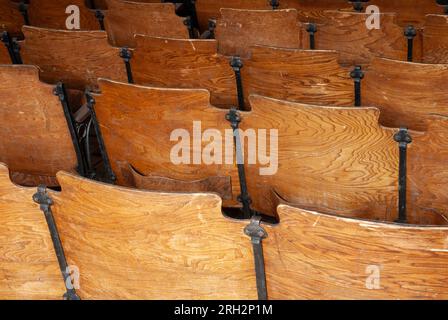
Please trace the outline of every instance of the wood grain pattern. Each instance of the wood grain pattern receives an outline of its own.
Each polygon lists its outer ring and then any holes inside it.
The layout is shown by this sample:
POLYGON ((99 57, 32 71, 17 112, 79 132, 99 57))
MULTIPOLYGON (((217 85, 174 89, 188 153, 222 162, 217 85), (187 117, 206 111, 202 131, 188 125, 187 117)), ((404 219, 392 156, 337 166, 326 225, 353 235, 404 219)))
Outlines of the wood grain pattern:
POLYGON ((448 212, 446 208, 448 201, 448 173, 446 164, 448 160, 448 118, 434 115, 428 118, 428 131, 421 135, 412 132, 413 141, 409 146, 407 161, 408 161, 408 183, 407 187, 408 193, 408 216, 417 223, 424 224, 448 224, 448 212))
POLYGON ((447 264, 448 260, 448 227, 420 227, 381 223, 339 217, 282 205, 278 209, 281 221, 278 226, 266 228, 269 236, 263 243, 267 277, 268 297, 272 299, 448 299, 448 292, 446 281, 448 274, 447 264), (373 284, 369 278, 375 270, 368 266, 376 267, 379 272, 379 289, 367 289, 366 284, 373 284))
POLYGON ((19 36, 21 33, 21 28, 24 22, 23 18, 18 9, 18 4, 13 2, 9 0, 0 0, 0 32, 7 31, 9 32, 11 36, 19 36))
POLYGON ((32 197, 36 190, 35 188, 27 188, 16 186, 10 181, 8 169, 5 164, 0 163, 0 299, 61 299, 65 291, 64 282, 61 275, 51 239, 43 213, 39 210, 39 205, 33 202, 32 197))
POLYGON ((250 94, 256 94, 284 100, 314 104, 344 106, 353 105, 354 99, 353 80, 349 77, 349 72, 338 64, 338 53, 333 51, 286 49, 258 46, 250 48, 251 54, 250 59, 245 60, 242 70, 242 76, 245 96, 247 100, 250 94))
MULTIPOLYGON (((323 49, 336 50, 340 52, 340 63, 348 66, 369 64, 373 57, 377 56, 390 58, 398 60, 407 60, 407 41, 403 33, 403 29, 396 24, 396 15, 392 13, 380 13, 381 28, 369 30, 365 24, 369 15, 364 13, 359 13, 335 11, 325 11, 325 22, 318 26, 318 30, 315 36, 316 49, 323 49)), ((303 48, 309 48, 309 43, 304 43, 303 48)))
POLYGON ((187 40, 149 37, 137 35, 135 39, 137 45, 131 60, 134 79, 136 83, 144 85, 177 88, 205 88, 211 93, 211 103, 216 106, 229 108, 237 105, 237 95, 235 75, 228 59, 217 53, 217 42, 213 40, 187 40))
POLYGON ((18 172, 34 176, 34 181, 28 181, 29 177, 24 181, 16 180, 14 182, 35 185, 49 181, 45 179, 41 180, 41 176, 54 177, 58 170, 72 170, 76 167, 77 161, 73 146, 61 105, 58 98, 53 94, 53 87, 40 82, 38 70, 35 66, 17 65, 1 65, 0 71, 0 161, 7 164, 12 172, 18 172))
POLYGON ((78 266, 80 273, 80 289, 76 291, 84 299, 256 299, 256 285, 251 244, 243 232, 244 224, 223 217, 221 211, 221 201, 218 196, 210 194, 185 194, 161 193, 122 188, 95 182, 64 173, 59 173, 58 178, 62 187, 62 192, 52 194, 55 203, 53 210, 69 264, 78 266))
POLYGON ((377 58, 372 61, 370 69, 366 73, 362 86, 362 92, 363 104, 375 106, 381 109, 380 123, 386 126, 393 127, 406 127, 415 130, 426 130, 427 125, 426 120, 431 114, 448 115, 447 103, 448 99, 448 95, 444 89, 448 79, 448 66, 427 64, 411 63, 377 58))
MULTIPOLYGON (((269 200, 274 189, 280 196, 289 202, 305 207, 326 212, 332 212, 353 217, 361 214, 363 218, 391 221, 396 218, 398 174, 398 148, 393 139, 395 130, 378 126, 379 110, 372 108, 344 108, 313 106, 283 101, 257 96, 250 96, 252 111, 242 114, 242 121, 240 126, 243 130, 254 129, 278 130, 278 171, 273 175, 260 175, 260 168, 269 167, 258 163, 245 165, 249 191, 253 197, 253 204, 256 209, 265 212, 275 212, 275 203, 269 200)), ((266 143, 257 145, 258 153, 269 155, 273 147, 266 143)))
POLYGON ((221 17, 218 19, 215 33, 215 37, 218 42, 218 52, 227 56, 239 56, 246 58, 249 54, 249 48, 254 45, 262 45, 289 48, 300 48, 300 30, 297 18, 297 11, 293 9, 281 10, 247 10, 227 9, 223 8, 221 11, 221 17))
POLYGON ((134 182, 136 188, 160 192, 200 192, 215 193, 220 196, 221 199, 226 200, 232 199, 232 189, 230 177, 218 176, 214 177, 210 177, 200 180, 187 181, 175 179, 170 179, 165 177, 152 174, 147 176, 142 175, 134 169, 130 167, 134 182))
POLYGON ((31 25, 44 28, 67 30, 66 21, 70 14, 71 13, 66 13, 66 9, 71 5, 75 5, 79 8, 80 16, 80 30, 100 30, 100 25, 95 16, 95 12, 87 8, 84 0, 31 0, 28 9, 28 14, 31 25))
POLYGON ((10 59, 9 53, 7 49, 3 44, 4 43, 0 43, 0 64, 11 64, 11 57, 10 59))
POLYGON ((105 26, 111 45, 120 46, 135 47, 134 34, 141 34, 150 36, 189 39, 189 35, 187 27, 183 24, 183 19, 175 14, 175 9, 174 4, 168 3, 141 3, 119 0, 107 0, 108 9, 105 13, 105 26))
POLYGON ((71 31, 55 30, 23 26, 23 32, 25 35, 25 40, 21 45, 21 52, 24 63, 37 65, 41 70, 41 80, 51 83, 55 83, 62 80, 68 87, 83 90, 87 87, 97 91, 97 78, 104 77, 120 81, 127 81, 126 71, 123 60, 119 56, 119 49, 110 46, 107 41, 107 34, 103 31, 71 31))
POLYGON ((448 17, 444 15, 428 15, 425 22, 423 34, 423 63, 448 63, 448 17))
MULTIPOLYGON (((101 9, 106 10, 107 8, 107 0, 91 0, 93 3, 96 9, 101 9)), ((162 1, 158 0, 132 0, 132 2, 136 2, 151 3, 159 3, 162 1)))

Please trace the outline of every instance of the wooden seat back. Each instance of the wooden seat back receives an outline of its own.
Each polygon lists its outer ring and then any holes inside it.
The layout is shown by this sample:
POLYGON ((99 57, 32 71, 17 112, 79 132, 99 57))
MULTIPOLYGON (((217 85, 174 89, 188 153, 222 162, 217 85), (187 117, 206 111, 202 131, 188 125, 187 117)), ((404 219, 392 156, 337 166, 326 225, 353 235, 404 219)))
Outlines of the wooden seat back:
POLYGON ((448 17, 444 15, 427 15, 424 27, 423 36, 423 63, 433 63, 435 64, 440 63, 448 63, 448 17))
POLYGON ((0 32, 7 31, 12 36, 20 36, 21 32, 22 25, 24 24, 24 20, 18 8, 18 4, 13 2, 9 0, 0 0, 0 32))

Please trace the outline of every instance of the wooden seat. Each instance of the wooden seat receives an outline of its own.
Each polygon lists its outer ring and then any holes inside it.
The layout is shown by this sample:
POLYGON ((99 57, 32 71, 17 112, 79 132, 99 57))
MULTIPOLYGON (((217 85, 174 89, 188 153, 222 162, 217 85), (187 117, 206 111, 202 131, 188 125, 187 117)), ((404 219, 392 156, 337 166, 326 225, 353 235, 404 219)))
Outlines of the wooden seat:
POLYGON ((9 54, 8 50, 4 45, 0 43, 0 64, 10 64, 12 63, 11 58, 9 54))
POLYGON ((67 30, 66 22, 71 13, 66 13, 67 7, 74 5, 79 8, 80 18, 80 30, 100 30, 100 24, 95 16, 95 12, 87 8, 84 0, 31 0, 28 9, 28 14, 30 25, 45 28, 67 30))
POLYGON ((249 59, 245 60, 242 70, 242 76, 245 98, 247 99, 250 94, 257 94, 274 98, 305 103, 325 105, 348 106, 353 105, 354 99, 353 82, 350 78, 348 70, 342 68, 338 63, 338 53, 334 51, 286 49, 259 46, 251 47, 251 54, 249 59))
POLYGON ((174 4, 170 3, 140 3, 121 0, 107 0, 108 11, 105 14, 105 27, 112 45, 119 46, 135 47, 134 34, 142 34, 150 36, 188 39, 189 35, 188 28, 184 23, 182 18, 177 16, 175 12, 174 4))
POLYGON ((237 95, 235 75, 228 59, 217 53, 217 42, 213 40, 186 40, 150 37, 137 35, 135 39, 137 45, 131 61, 133 75, 135 83, 152 86, 179 88, 203 88, 210 91, 212 104, 219 107, 233 107, 237 105, 237 95))
POLYGON ((57 185, 54 178, 57 171, 62 170, 68 170, 73 171, 77 165, 77 159, 61 104, 57 96, 53 95, 53 87, 39 81, 38 69, 34 66, 14 65, 2 65, 0 69, 0 119, 2 123, 0 127, 0 161, 8 165, 12 173, 12 179, 17 183, 25 185, 36 185, 42 183, 52 186, 57 185))
POLYGON ((249 50, 252 45, 262 45, 289 48, 300 48, 300 29, 297 18, 297 11, 293 9, 283 10, 251 10, 221 9, 221 15, 217 22, 215 36, 218 42, 218 52, 227 56, 239 56, 245 58, 249 55, 249 50))
POLYGON ((29 300, 33 299, 61 299, 65 291, 64 284, 44 215, 39 209, 39 205, 33 202, 32 197, 36 190, 32 188, 19 187, 10 181, 8 167, 0 162, 0 295, 0 299, 4 300, 9 299, 29 300))
POLYGON ((447 34, 448 30, 448 16, 442 15, 427 15, 424 27, 423 38, 423 63, 448 63, 448 38, 447 34))
POLYGON ((448 115, 447 103, 448 99, 445 89, 445 85, 448 80, 448 66, 444 65, 437 65, 413 63, 377 58, 375 58, 366 74, 362 84, 362 101, 363 105, 375 106, 381 109, 380 124, 391 127, 405 127, 416 130, 426 130, 427 125, 426 120, 431 114, 448 115))
POLYGON ((278 209, 281 221, 279 225, 272 228, 265 227, 269 235, 263 242, 268 293, 269 299, 448 299, 448 290, 446 286, 448 256, 446 240, 448 235, 448 227, 423 227, 381 223, 347 218, 280 205, 278 209))
POLYGON ((24 20, 18 9, 18 4, 13 2, 9 0, 0 0, 0 32, 7 31, 12 36, 17 36, 21 35, 21 28, 24 22, 24 20))
POLYGON ((250 240, 243 232, 244 224, 223 217, 221 211, 221 201, 218 196, 204 193, 195 194, 161 193, 129 189, 103 184, 62 172, 57 175, 62 188, 62 193, 51 192, 50 195, 54 202, 52 209, 67 259, 70 265, 76 265, 80 271, 80 289, 76 291, 82 299, 256 299, 257 290, 253 262, 252 246, 250 240))
MULTIPOLYGON (((370 14, 336 11, 326 11, 324 22, 317 26, 317 31, 315 35, 315 49, 321 49, 336 50, 340 52, 340 63, 349 66, 369 64, 373 57, 377 56, 390 58, 398 60, 407 60, 407 40, 401 27, 396 24, 396 15, 392 13, 380 13, 381 28, 369 30, 366 26, 366 20, 370 14)), ((310 47, 306 40, 304 43, 304 48, 310 47)), ((308 39, 306 31, 303 36, 308 39)))
POLYGON ((96 91, 97 87, 97 80, 100 76, 121 81, 127 81, 126 71, 124 63, 119 54, 119 48, 115 48, 109 45, 107 41, 107 34, 103 31, 71 31, 55 30, 24 26, 23 31, 25 39, 21 45, 21 51, 22 59, 25 64, 33 64, 39 66, 42 80, 51 83, 62 81, 70 88, 84 90, 87 86, 96 91))

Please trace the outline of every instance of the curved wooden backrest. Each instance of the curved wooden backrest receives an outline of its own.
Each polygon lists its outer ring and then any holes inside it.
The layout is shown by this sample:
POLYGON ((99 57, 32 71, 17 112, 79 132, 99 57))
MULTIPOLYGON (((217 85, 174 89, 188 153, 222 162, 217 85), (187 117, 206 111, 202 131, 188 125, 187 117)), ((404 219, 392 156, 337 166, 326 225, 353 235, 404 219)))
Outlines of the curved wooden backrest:
POLYGON ((24 20, 18 8, 18 4, 13 2, 9 0, 0 0, 0 33, 4 31, 8 32, 13 36, 17 36, 21 34, 21 30, 24 20))
POLYGON ((51 194, 54 201, 53 212, 68 262, 78 267, 80 276, 80 289, 76 290, 82 299, 256 299, 256 285, 252 251, 250 240, 243 232, 244 224, 223 217, 221 211, 221 201, 218 196, 204 193, 195 194, 161 193, 129 189, 103 184, 61 172, 57 174, 63 192, 51 194))
POLYGON ((135 83, 146 85, 177 88, 203 88, 210 91, 212 104, 219 107, 231 107, 237 105, 237 95, 235 75, 228 59, 217 54, 217 42, 213 40, 188 40, 149 37, 138 34, 135 38, 136 46, 131 63, 135 83))
POLYGON ((423 36, 423 63, 448 63, 448 16, 444 15, 427 15, 424 27, 423 36))
POLYGON ((289 48, 300 48, 300 28, 297 19, 297 11, 293 9, 283 10, 249 10, 227 9, 223 8, 221 11, 221 17, 218 19, 215 34, 218 44, 218 52, 227 56, 240 56, 244 58, 249 55, 249 48, 254 45, 262 45, 289 48))
POLYGON ((348 70, 342 68, 338 63, 338 53, 334 51, 308 50, 275 48, 271 47, 256 46, 251 48, 251 54, 250 59, 245 60, 242 70, 242 80, 246 99, 252 94, 257 94, 274 98, 305 103, 325 105, 348 106, 353 104, 354 96, 353 81, 350 77, 348 70))
POLYGON ((448 224, 448 212, 446 206, 448 202, 448 171, 447 167, 448 159, 448 117, 438 116, 430 116, 427 121, 427 131, 423 135, 419 135, 411 133, 413 141, 409 146, 407 159, 408 173, 408 181, 407 185, 408 197, 408 208, 407 213, 410 219, 415 221, 420 224, 448 224))
POLYGON ((0 43, 0 65, 3 64, 10 64, 12 63, 11 60, 9 53, 7 49, 4 45, 0 43))
MULTIPOLYGON (((344 65, 359 65, 369 64, 373 57, 378 56, 401 60, 407 60, 407 40, 401 27, 396 24, 396 14, 392 13, 380 13, 380 29, 373 29, 369 30, 365 25, 370 14, 338 11, 325 11, 325 18, 320 25, 317 26, 317 30, 315 37, 315 43, 316 49, 323 49, 336 50, 340 52, 340 63, 344 65)), ((309 48, 309 44, 304 44, 304 48, 309 48)))
POLYGON ((268 298, 273 299, 448 299, 448 291, 446 281, 448 274, 448 227, 417 227, 382 223, 346 218, 280 205, 278 209, 281 221, 278 226, 266 228, 269 235, 263 242, 267 278, 268 298))
POLYGON ((303 22, 313 22, 317 23, 325 19, 326 17, 324 13, 327 10, 335 10, 352 8, 348 0, 343 0, 298 0, 280 0, 281 6, 287 8, 293 8, 297 9, 298 13, 299 20, 303 22))
POLYGON ((17 65, 2 65, 0 71, 0 161, 6 163, 12 172, 30 175, 27 177, 13 176, 14 182, 29 185, 36 185, 43 182, 48 183, 58 170, 72 170, 76 167, 77 159, 62 108, 60 101, 53 93, 53 87, 39 81, 39 72, 35 66, 17 65))
POLYGON ((8 167, 0 162, 0 299, 61 299, 65 291, 64 284, 44 215, 40 210, 38 204, 34 203, 32 198, 36 188, 26 188, 15 185, 10 181, 8 167))
POLYGON ((97 87, 97 78, 104 77, 121 81, 127 81, 126 71, 124 63, 119 54, 119 49, 109 45, 107 41, 107 34, 103 31, 71 31, 55 30, 24 26, 23 31, 25 39, 21 45, 21 50, 22 58, 24 63, 37 65, 41 70, 41 79, 51 83, 62 81, 72 88, 83 90, 86 87, 90 87, 95 90, 97 87))
MULTIPOLYGON (((336 212, 343 215, 355 216, 361 213, 363 218, 379 219, 391 221, 396 217, 398 176, 398 145, 393 139, 394 129, 383 128, 378 125, 379 110, 372 108, 344 108, 313 106, 283 101, 257 96, 250 96, 252 112, 242 113, 241 129, 266 130, 277 130, 278 142, 278 170, 272 175, 260 175, 260 168, 270 167, 268 165, 252 164, 245 165, 249 191, 252 196, 254 207, 261 211, 275 212, 276 203, 268 203, 272 188, 283 198, 289 202, 305 207, 327 212, 336 212)), ((266 149, 272 153, 273 148, 258 144, 258 151, 266 149)))
POLYGON ((362 84, 362 103, 365 105, 372 105, 381 109, 380 123, 386 126, 393 127, 405 127, 416 130, 425 130, 427 125, 425 120, 432 114, 448 115, 448 95, 445 89, 446 84, 448 81, 448 65, 437 65, 413 63, 377 58, 373 60, 362 84))
POLYGON ((120 46, 135 47, 134 34, 142 34, 150 36, 177 38, 189 38, 189 32, 181 17, 177 16, 175 12, 174 4, 170 3, 142 3, 119 0, 107 0, 108 9, 105 13, 105 26, 111 45, 120 46))
POLYGON ((79 8, 80 20, 80 30, 96 30, 100 29, 100 24, 95 16, 95 12, 87 8, 84 0, 31 0, 28 9, 28 13, 30 25, 45 28, 50 28, 54 29, 67 30, 66 22, 72 13, 72 11, 66 12, 68 7, 74 5, 79 8))

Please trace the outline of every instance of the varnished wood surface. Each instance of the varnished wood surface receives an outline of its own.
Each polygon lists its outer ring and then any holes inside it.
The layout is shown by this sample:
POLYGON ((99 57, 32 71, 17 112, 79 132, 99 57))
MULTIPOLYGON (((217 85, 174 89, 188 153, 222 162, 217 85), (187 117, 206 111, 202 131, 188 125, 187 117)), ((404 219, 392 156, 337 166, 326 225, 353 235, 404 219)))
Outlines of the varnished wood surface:
POLYGON ((45 28, 67 30, 66 21, 70 14, 71 13, 66 13, 66 9, 71 5, 75 5, 79 8, 80 16, 80 30, 100 30, 100 25, 95 16, 95 12, 87 8, 84 0, 31 0, 28 9, 30 25, 45 28))
POLYGON ((249 55, 249 48, 254 45, 263 45, 290 48, 300 48, 300 30, 297 18, 297 11, 293 9, 283 10, 250 10, 224 9, 221 10, 221 15, 217 22, 215 36, 218 42, 218 52, 227 56, 240 56, 244 58, 249 55))
POLYGON ((232 189, 230 177, 220 176, 210 177, 200 180, 187 181, 175 179, 171 179, 164 177, 154 175, 144 176, 139 173, 131 167, 130 168, 136 188, 160 192, 199 192, 216 193, 224 200, 228 200, 232 199, 232 189))
POLYGON ((10 180, 7 166, 0 162, 0 299, 61 299, 65 291, 64 282, 61 275, 51 239, 43 212, 39 210, 39 205, 33 202, 32 197, 37 188, 25 188, 14 185, 10 180))
MULTIPOLYGON (((369 15, 364 13, 345 12, 337 11, 325 11, 325 18, 323 22, 317 26, 317 31, 315 37, 316 49, 323 49, 336 50, 340 52, 340 64, 351 66, 369 64, 373 57, 378 56, 402 60, 406 60, 407 56, 407 40, 403 34, 403 30, 396 22, 396 15, 391 13, 384 13, 380 14, 381 28, 369 30, 365 24, 369 15)), ((309 49, 309 42, 307 33, 304 33, 305 41, 303 47, 309 49)))
POLYGON ((161 193, 122 188, 98 183, 64 173, 59 173, 58 178, 62 187, 62 193, 51 193, 54 201, 53 211, 69 264, 78 266, 80 273, 80 289, 76 292, 84 299, 255 299, 257 294, 251 242, 243 233, 244 224, 224 218, 221 212, 221 199, 216 195, 200 193, 196 194, 177 194, 161 193))
POLYGON ((447 245, 448 227, 415 227, 381 223, 338 217, 281 205, 278 209, 281 221, 277 227, 266 227, 269 237, 263 241, 267 278, 268 298, 273 299, 448 299, 448 292, 446 281, 448 274, 448 249, 447 245), (379 289, 367 289, 366 284, 373 285, 373 281, 368 278, 379 275, 379 289))
POLYGON ((349 71, 341 67, 338 63, 338 53, 334 51, 287 49, 260 46, 250 47, 251 54, 249 59, 245 60, 242 70, 242 78, 246 101, 251 93, 279 99, 307 103, 325 105, 348 106, 353 105, 354 99, 353 81, 349 75, 349 71))
POLYGON ((135 39, 136 45, 131 63, 135 83, 146 85, 176 88, 203 88, 210 91, 212 104, 219 107, 233 107, 237 105, 237 95, 235 75, 228 59, 218 54, 216 40, 188 40, 149 37, 138 34, 135 39))
POLYGON ((373 61, 369 69, 366 73, 362 85, 362 105, 375 106, 381 109, 380 123, 386 126, 393 127, 406 127, 415 130, 425 130, 427 126, 426 120, 431 114, 448 115, 448 96, 445 89, 446 84, 448 80, 448 66, 446 65, 412 63, 376 58, 373 61))
POLYGON ((182 18, 176 15, 174 4, 170 3, 142 3, 120 0, 107 0, 108 9, 105 13, 105 26, 111 45, 120 46, 135 47, 134 34, 142 34, 150 36, 189 39, 189 33, 187 27, 185 26, 182 18))
POLYGON ((28 176, 25 181, 15 180, 16 183, 36 185, 48 181, 45 177, 42 181, 39 176, 54 177, 58 170, 72 170, 76 167, 77 161, 72 142, 67 125, 59 99, 53 93, 53 86, 45 84, 39 81, 38 69, 34 66, 18 65, 2 65, 0 71, 0 161, 7 164, 12 172, 20 172, 28 176), (30 175, 35 177, 30 181, 30 175))
POLYGON ((448 200, 447 186, 448 180, 448 172, 446 164, 448 160, 448 117, 434 115, 427 118, 427 131, 422 135, 415 133, 411 133, 413 141, 409 146, 407 161, 408 171, 408 182, 407 186, 408 194, 408 215, 410 219, 420 224, 448 224, 448 211, 446 207, 448 200))
POLYGON ((442 15, 427 15, 425 23, 423 33, 423 63, 448 63, 448 16, 442 15))
POLYGON ((0 44, 0 64, 10 64, 12 63, 11 60, 9 53, 6 47, 1 43, 0 44))
POLYGON ((0 0, 0 32, 7 31, 13 36, 17 36, 21 34, 21 28, 24 22, 23 18, 18 9, 18 4, 13 2, 9 0, 0 0))
POLYGON ((23 31, 26 40, 21 43, 21 52, 24 63, 37 65, 41 70, 41 80, 51 83, 59 81, 66 83, 68 87, 82 90, 87 87, 97 90, 97 78, 104 77, 126 82, 127 80, 125 65, 123 61, 119 56, 119 49, 109 45, 107 41, 107 34, 103 31, 68 31, 48 29, 24 26, 23 31))

